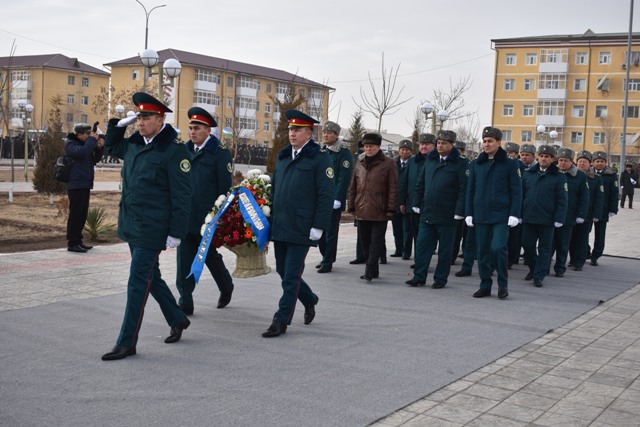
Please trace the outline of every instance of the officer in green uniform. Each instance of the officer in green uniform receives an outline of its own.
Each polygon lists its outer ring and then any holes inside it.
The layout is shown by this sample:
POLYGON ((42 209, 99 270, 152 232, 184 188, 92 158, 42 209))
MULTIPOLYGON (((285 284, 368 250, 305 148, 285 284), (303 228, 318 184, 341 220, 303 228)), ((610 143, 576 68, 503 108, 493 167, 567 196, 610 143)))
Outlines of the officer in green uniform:
POLYGON ((603 211, 604 191, 601 177, 591 167, 592 153, 584 150, 577 153, 577 167, 587 176, 587 183, 589 190, 589 202, 587 211, 582 224, 576 224, 573 231, 570 246, 570 265, 576 271, 581 271, 587 259, 589 236, 594 220, 594 213, 603 211))
MULTIPOLYGON (((519 263, 520 252, 521 234, 522 225, 519 224, 509 229, 508 246, 508 269, 511 269, 512 265, 519 263)), ((526 167, 519 159, 520 146, 517 144, 512 142, 508 142, 505 147, 508 156, 518 162, 521 174, 525 171, 526 167)))
POLYGON ((536 287, 542 287, 542 283, 549 270, 554 232, 554 228, 561 228, 566 217, 567 207, 567 184, 565 175, 560 172, 555 162, 557 153, 555 147, 548 145, 544 145, 538 148, 538 163, 526 171, 523 178, 523 224, 522 239, 529 270, 525 280, 533 280, 536 287))
POLYGON ((120 120, 110 119, 105 141, 105 148, 110 155, 124 160, 122 171, 122 192, 118 222, 118 237, 129 244, 131 255, 131 263, 125 314, 117 344, 112 351, 103 355, 102 360, 118 360, 136 354, 136 346, 145 306, 149 292, 158 303, 167 322, 171 328, 169 336, 165 339, 165 343, 174 343, 181 339, 182 333, 190 324, 161 275, 159 267, 159 255, 166 247, 176 248, 187 233, 191 197, 190 154, 185 145, 178 142, 177 133, 172 126, 164 122, 165 113, 172 111, 147 93, 135 93, 132 100, 137 107, 137 116, 120 120), (128 138, 124 138, 126 126, 136 121, 138 130, 128 138))
POLYGON ((483 130, 482 136, 483 140, 482 153, 470 164, 465 207, 466 213, 465 223, 469 227, 475 227, 479 276, 481 280, 479 289, 473 294, 473 298, 483 298, 491 295, 492 273, 495 268, 498 278, 498 299, 508 298, 507 245, 509 227, 514 227, 518 224, 522 205, 522 190, 521 175, 518 163, 507 156, 506 151, 500 147, 502 130, 487 125, 483 130))
POLYGON ((566 270, 566 265, 571 237, 575 225, 584 223, 587 214, 589 203, 589 191, 586 175, 573 164, 573 159, 575 154, 573 150, 569 148, 561 148, 557 151, 558 167, 561 173, 565 175, 568 189, 567 194, 568 199, 567 210, 563 226, 555 229, 553 246, 555 251, 555 258, 554 271, 556 277, 563 277, 566 270))
POLYGON ((297 298, 305 306, 304 323, 309 325, 315 317, 315 306, 318 302, 318 297, 302 278, 305 259, 310 246, 316 246, 324 231, 329 229, 335 197, 335 188, 333 162, 330 155, 313 140, 313 127, 318 121, 297 110, 289 110, 285 113, 289 123, 289 144, 278 154, 272 180, 271 239, 274 243, 276 269, 282 280, 283 295, 280 299, 278 311, 274 315, 272 323, 262 335, 264 337, 276 337, 284 334, 293 316, 297 298))
POLYGON ((326 273, 332 271, 332 265, 336 260, 339 227, 342 212, 346 209, 346 195, 351 180, 351 176, 353 168, 353 157, 347 145, 338 140, 341 128, 337 123, 328 121, 324 124, 322 133, 323 147, 330 155, 333 162, 334 178, 336 185, 330 226, 324 233, 322 237, 319 241, 319 247, 320 251, 323 256, 321 263, 316 266, 318 273, 326 273))
POLYGON ((451 256, 456 227, 456 220, 463 220, 468 168, 468 162, 466 158, 461 158, 459 152, 453 146, 456 139, 456 133, 448 130, 442 130, 438 133, 436 150, 428 154, 416 185, 415 190, 413 211, 420 214, 420 222, 416 252, 416 263, 413 278, 405 282, 410 286, 420 286, 426 283, 427 273, 432 256, 438 245, 438 262, 433 276, 435 280, 431 288, 438 289, 443 288, 447 283, 451 267, 451 256))
POLYGON ((591 266, 598 266, 597 260, 602 256, 605 245, 605 241, 606 229, 609 219, 617 214, 618 210, 619 190, 618 175, 612 168, 607 165, 607 153, 602 151, 593 152, 593 169, 602 179, 602 183, 604 191, 604 198, 602 210, 598 212, 594 212, 594 242, 593 249, 591 253, 591 266))
MULTIPOLYGON (((200 230, 206 216, 210 211, 219 196, 227 193, 232 183, 232 175, 231 154, 211 132, 211 128, 217 126, 215 119, 205 109, 198 107, 193 107, 188 110, 190 140, 185 144, 192 156, 191 161, 191 183, 192 187, 191 210, 188 233, 178 248, 177 263, 176 285, 180 294, 179 307, 188 315, 193 314, 194 306, 192 294, 195 287, 195 281, 193 276, 188 277, 192 263, 197 253, 201 240, 200 230)), ((234 287, 231 276, 224 264, 221 254, 211 245, 208 251, 205 263, 216 283, 220 292, 217 308, 223 308, 229 304, 234 287)))
MULTIPOLYGON (((408 216, 408 212, 403 207, 400 203, 400 197, 398 197, 398 207, 395 214, 391 220, 394 238, 395 250, 390 256, 393 257, 402 257, 403 261, 411 258, 413 238, 410 233, 410 228, 408 216)), ((394 158, 396 165, 399 178, 399 191, 402 191, 402 184, 403 178, 407 171, 407 165, 413 151, 413 142, 408 139, 404 139, 399 142, 398 147, 399 155, 394 158)))

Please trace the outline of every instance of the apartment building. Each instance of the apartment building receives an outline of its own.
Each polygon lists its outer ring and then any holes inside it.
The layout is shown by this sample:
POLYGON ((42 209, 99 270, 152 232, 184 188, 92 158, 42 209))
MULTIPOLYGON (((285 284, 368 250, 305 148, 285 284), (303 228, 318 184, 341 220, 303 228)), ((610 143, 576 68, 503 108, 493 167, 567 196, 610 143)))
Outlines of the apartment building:
POLYGON ((109 87, 109 73, 103 71, 81 62, 76 58, 70 58, 60 53, 43 55, 0 57, 0 86, 3 90, 0 94, 0 101, 4 107, 7 95, 10 101, 7 111, 11 116, 9 129, 4 129, 4 120, 0 120, 3 135, 12 135, 23 132, 25 111, 20 110, 18 103, 21 99, 34 107, 28 118, 31 118, 30 133, 45 130, 51 108, 50 100, 59 95, 62 101, 61 110, 62 114, 63 130, 71 131, 75 122, 93 123, 98 120, 102 122, 105 118, 92 113, 91 108, 101 90, 109 87))
MULTIPOLYGON (((182 65, 182 71, 175 81, 173 87, 165 87, 163 91, 166 103, 175 113, 167 115, 167 121, 180 130, 183 139, 187 139, 188 122, 187 111, 193 106, 202 107, 214 115, 218 123, 217 134, 224 143, 234 142, 261 147, 269 147, 282 112, 272 97, 282 102, 290 85, 294 85, 297 92, 306 100, 298 109, 322 122, 327 120, 329 95, 332 88, 285 71, 173 49, 158 50, 160 64, 171 58, 177 59, 182 65)), ((106 64, 111 70, 112 84, 116 91, 125 91, 142 87, 145 69, 138 55, 106 64)), ((148 79, 147 92, 152 87, 158 88, 158 76, 154 75, 148 79)))
POLYGON ((589 30, 582 35, 553 35, 492 40, 492 45, 496 53, 492 118, 493 125, 503 130, 505 141, 536 144, 553 143, 576 150, 607 151, 615 162, 620 157, 624 115, 627 115, 627 155, 637 160, 640 153, 639 139, 640 135, 640 33, 633 33, 629 81, 626 77, 626 68, 628 33, 596 34, 589 30), (628 109, 624 110, 625 86, 629 95, 628 109), (540 124, 544 126, 545 132, 536 131, 540 124))

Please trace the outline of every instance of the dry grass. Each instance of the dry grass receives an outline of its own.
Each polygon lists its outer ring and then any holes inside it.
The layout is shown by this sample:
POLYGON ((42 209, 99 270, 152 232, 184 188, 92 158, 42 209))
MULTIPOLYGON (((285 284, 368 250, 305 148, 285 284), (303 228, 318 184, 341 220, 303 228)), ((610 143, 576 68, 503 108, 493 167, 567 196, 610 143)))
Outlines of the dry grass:
MULTIPOLYGON (((112 181, 116 182, 120 181, 120 169, 103 167, 99 165, 96 169, 95 177, 95 181, 106 182, 112 181)), ((11 170, 3 167, 0 171, 0 182, 11 182, 11 170)), ((24 180, 23 169, 16 166, 15 170, 15 174, 14 178, 15 182, 20 182, 24 180)), ((29 173, 30 175, 30 180, 33 180, 33 169, 30 169, 29 173)))

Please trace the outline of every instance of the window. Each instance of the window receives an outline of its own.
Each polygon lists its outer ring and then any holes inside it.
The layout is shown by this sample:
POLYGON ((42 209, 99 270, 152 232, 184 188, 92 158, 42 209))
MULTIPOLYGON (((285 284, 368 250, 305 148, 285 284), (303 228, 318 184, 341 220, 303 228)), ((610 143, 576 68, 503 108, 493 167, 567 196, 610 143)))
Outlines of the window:
POLYGON ((243 130, 256 130, 257 128, 257 124, 255 119, 243 118, 239 118, 239 128, 243 130))
POLYGON ((275 105, 274 103, 274 112, 276 113, 280 113, 280 105, 276 103, 275 105))
POLYGON ((271 111, 271 104, 269 103, 265 103, 265 113, 270 113, 271 111))
POLYGON ((66 118, 67 116, 67 122, 72 122, 74 121, 74 117, 73 113, 67 113, 66 118))
MULTIPOLYGON (((627 110, 628 114, 627 117, 630 118, 638 118, 639 116, 639 106, 628 106, 627 110)), ((622 106, 621 109, 621 113, 622 117, 625 117, 625 113, 624 106, 622 106)))
POLYGON ((521 132, 521 142, 524 143, 532 142, 532 131, 530 130, 524 130, 522 131, 521 132))
POLYGON ((539 101, 537 108, 537 115, 539 116, 560 115, 564 115, 565 106, 564 101, 539 101))
POLYGON ((234 77, 230 76, 228 76, 227 79, 227 87, 234 87, 234 77))
POLYGON ((132 72, 132 80, 135 81, 139 81, 140 79, 140 71, 137 69, 133 69, 132 72))
POLYGON ((256 99, 248 97, 244 97, 242 96, 237 98, 237 104, 238 108, 248 110, 248 109, 255 110, 257 109, 256 99))
POLYGON ((322 91, 318 89, 310 89, 309 92, 309 96, 310 98, 322 100, 322 91))
POLYGON ((67 97, 67 103, 70 104, 74 104, 75 98, 73 94, 69 94, 67 97))
POLYGON ((11 80, 14 81, 29 81, 30 79, 30 72, 28 71, 12 71, 11 74, 11 80))
POLYGON ((82 77, 81 82, 81 86, 84 87, 89 87, 89 78, 87 77, 82 77))
POLYGON ((194 90, 193 101, 195 103, 201 104, 205 104, 219 106, 220 104, 220 97, 215 94, 214 92, 210 91, 198 90, 194 90))
POLYGON ((534 115, 534 106, 532 105, 523 105, 522 113, 522 117, 523 116, 529 117, 534 115))
POLYGON ((88 116, 86 114, 82 114, 81 117, 81 122, 83 123, 87 123, 88 121, 88 116))
POLYGON ((271 93, 272 91, 272 85, 271 83, 267 83, 266 87, 266 91, 267 93, 271 93))
POLYGON ((603 132, 594 132, 593 137, 593 144, 596 145, 603 145, 605 142, 605 133, 603 132))
POLYGON ((585 91, 586 89, 586 79, 580 78, 574 80, 574 90, 577 91, 585 91))
POLYGON ((526 65, 536 65, 537 63, 537 54, 535 53, 529 53, 527 54, 526 55, 526 65))
POLYGON ((568 49, 541 49, 540 56, 540 63, 566 63, 567 61, 568 49))
POLYGON ((584 105, 576 105, 572 107, 572 117, 580 118, 584 117, 585 112, 585 108, 584 105))
POLYGON ((607 51, 603 52, 600 52, 599 55, 599 64, 610 64, 611 62, 611 52, 607 51))
POLYGON ((509 104, 504 104, 503 107, 502 115, 505 116, 513 116, 514 110, 514 106, 509 104))
POLYGON ((287 88, 288 90, 287 84, 279 83, 277 83, 277 94, 280 94, 285 95, 287 92, 287 88))
POLYGON ((299 93, 301 98, 305 98, 305 93, 306 93, 304 89, 299 89, 299 93))
MULTIPOLYGON (((81 99, 81 104, 87 106, 85 105, 89 105, 89 97, 87 96, 82 96, 81 99)), ((82 120, 82 122, 87 122, 84 120, 82 120)))
MULTIPOLYGON (((627 133, 626 136, 626 142, 627 146, 637 146, 637 141, 634 142, 633 136, 634 138, 635 134, 633 133, 627 133)), ((619 136, 619 141, 622 141, 625 135, 626 134, 620 133, 619 136)))
POLYGON ((566 89, 566 74, 541 74, 539 77, 539 89, 566 89))
POLYGON ((524 90, 526 91, 535 90, 536 85, 535 84, 535 79, 524 79, 524 90))
POLYGON ((588 57, 588 53, 586 52, 577 52, 576 55, 576 59, 575 61, 576 65, 580 65, 587 64, 588 57))
POLYGON ((512 131, 510 130, 503 130, 503 136, 502 140, 505 141, 512 141, 512 131))
POLYGON ((515 90, 515 79, 505 79, 504 82, 504 90, 507 91, 511 91, 515 90))
POLYGON ((264 127, 263 130, 266 131, 270 131, 270 123, 271 122, 267 121, 264 123, 264 127))
POLYGON ((606 118, 608 114, 608 107, 606 106, 598 106, 598 104, 595 108, 595 117, 598 118, 606 118))
POLYGON ((628 90, 631 91, 640 91, 640 79, 629 79, 628 84, 628 90))
POLYGON ((70 76, 72 75, 68 76, 68 85, 75 85, 75 76, 70 76))
POLYGON ((233 101, 231 97, 227 97, 227 107, 230 108, 233 106, 233 101))
POLYGON ((226 118, 225 121, 225 127, 230 128, 232 127, 232 118, 226 118))
POLYGON ((322 109, 321 107, 311 106, 309 108, 309 115, 313 117, 320 118, 322 117, 322 109))
POLYGON ((582 144, 583 140, 583 133, 581 132, 571 132, 571 138, 570 143, 573 144, 582 144))
POLYGON ((505 65, 516 65, 516 54, 506 54, 505 59, 505 65))
POLYGON ((240 76, 240 87, 252 89, 257 89, 257 87, 256 83, 254 79, 248 76, 240 76))
POLYGON ((197 68, 195 71, 195 80, 200 81, 218 84, 222 81, 220 75, 210 70, 200 69, 197 68))
POLYGON ((10 99, 15 100, 31 100, 32 98, 32 92, 30 89, 22 88, 13 88, 15 89, 11 90, 11 95, 10 99))

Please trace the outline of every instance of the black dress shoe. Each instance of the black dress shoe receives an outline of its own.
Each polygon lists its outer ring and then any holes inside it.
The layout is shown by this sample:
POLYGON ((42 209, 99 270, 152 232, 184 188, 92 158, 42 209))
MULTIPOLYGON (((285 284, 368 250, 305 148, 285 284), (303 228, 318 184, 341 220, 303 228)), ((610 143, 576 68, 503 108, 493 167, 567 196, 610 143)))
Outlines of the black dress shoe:
POLYGON ((555 272, 555 277, 559 277, 560 278, 564 277, 564 273, 560 272, 555 272))
POLYGON ((574 266, 573 269, 575 271, 581 271, 583 270, 582 267, 580 267, 574 266))
POLYGON ((591 259, 590 264, 593 266, 598 266, 598 263, 596 259, 591 259))
POLYGON ((444 283, 438 282, 437 281, 433 283, 432 286, 433 289, 441 289, 445 287, 446 285, 444 283))
POLYGON ((267 338, 272 337, 276 337, 286 333, 287 326, 285 323, 281 322, 274 317, 272 323, 266 331, 262 333, 262 337, 266 337, 267 338))
POLYGON ((507 298, 509 294, 506 288, 499 288, 498 293, 498 299, 505 299, 507 298))
POLYGON ((400 257, 403 255, 400 253, 393 253, 395 254, 391 254, 390 257, 400 257))
POLYGON ((365 281, 370 282, 372 281, 372 277, 371 276, 363 275, 359 277, 361 278, 359 279, 367 280, 365 281))
POLYGON ((542 281, 535 279, 534 279, 533 283, 535 287, 539 287, 538 288, 543 286, 542 281))
POLYGON ((217 308, 220 309, 225 307, 230 303, 232 296, 233 290, 229 291, 231 292, 222 292, 219 297, 218 303, 217 304, 217 308))
POLYGON ((530 272, 525 276, 524 280, 527 281, 529 281, 533 279, 533 274, 534 273, 530 272))
POLYGON ((349 264, 353 265, 360 264, 364 264, 365 262, 365 260, 363 259, 356 259, 349 262, 349 264))
POLYGON ((83 248, 81 245, 76 245, 74 246, 68 247, 68 251, 72 252, 81 253, 85 253, 89 250, 83 248))
POLYGON ((461 270, 455 273, 456 278, 457 277, 464 277, 471 276, 471 272, 469 271, 461 270))
POLYGON ((180 309, 186 314, 184 315, 192 315, 194 311, 194 306, 192 305, 183 304, 179 304, 180 309))
POLYGON ((415 269, 415 263, 413 264, 411 264, 410 267, 411 269, 415 269))
POLYGON ((481 298, 491 296, 491 290, 489 289, 485 289, 481 288, 477 290, 473 295, 474 298, 481 298))
POLYGON ((317 272, 320 273, 327 273, 332 271, 332 265, 330 264, 322 264, 321 267, 318 268, 317 272))
POLYGON ((403 255, 402 260, 410 260, 410 256, 404 256, 403 255))
POLYGON ((103 355, 102 358, 103 361, 119 360, 136 354, 136 347, 128 347, 116 345, 110 352, 103 355))
POLYGON ((305 305, 304 320, 304 324, 306 325, 310 324, 313 320, 315 316, 315 305, 317 305, 319 301, 319 297, 317 297, 315 303, 305 305))
POLYGON ((426 282, 425 281, 421 281, 423 282, 413 279, 411 279, 404 282, 408 285, 414 287, 421 286, 425 285, 426 282))
POLYGON ((380 258, 380 264, 387 264, 387 260, 386 256, 384 256, 380 258))
POLYGON ((87 250, 87 251, 93 248, 93 246, 87 245, 86 245, 83 243, 82 243, 78 246, 82 247, 82 248, 87 250))
POLYGON ((163 341, 166 343, 174 343, 179 341, 182 335, 183 330, 187 329, 191 323, 188 318, 185 318, 182 322, 175 326, 171 327, 170 331, 170 335, 163 341))

